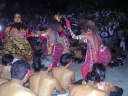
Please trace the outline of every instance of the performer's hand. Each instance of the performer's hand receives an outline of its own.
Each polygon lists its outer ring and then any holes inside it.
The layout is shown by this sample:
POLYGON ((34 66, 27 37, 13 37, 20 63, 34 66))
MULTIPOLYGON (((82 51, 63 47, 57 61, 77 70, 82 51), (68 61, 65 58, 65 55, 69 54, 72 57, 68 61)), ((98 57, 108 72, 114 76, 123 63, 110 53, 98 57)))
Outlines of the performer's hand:
POLYGON ((71 25, 69 20, 67 18, 66 21, 66 27, 67 29, 71 29, 71 25))

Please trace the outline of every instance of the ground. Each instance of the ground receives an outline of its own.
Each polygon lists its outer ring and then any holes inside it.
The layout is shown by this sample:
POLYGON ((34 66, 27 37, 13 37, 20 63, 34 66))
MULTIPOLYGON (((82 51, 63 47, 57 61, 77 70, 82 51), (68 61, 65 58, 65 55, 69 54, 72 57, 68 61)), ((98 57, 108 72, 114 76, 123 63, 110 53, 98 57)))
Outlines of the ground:
MULTIPOLYGON (((124 89, 124 91, 123 96, 128 96, 128 55, 127 58, 125 60, 124 66, 122 66, 111 68, 107 68, 106 77, 106 81, 111 82, 115 85, 116 85, 124 89)), ((81 73, 80 69, 82 65, 83 64, 76 64, 72 66, 72 68, 74 71, 76 76, 76 80, 77 80, 81 79, 82 75, 81 77, 81 73)))

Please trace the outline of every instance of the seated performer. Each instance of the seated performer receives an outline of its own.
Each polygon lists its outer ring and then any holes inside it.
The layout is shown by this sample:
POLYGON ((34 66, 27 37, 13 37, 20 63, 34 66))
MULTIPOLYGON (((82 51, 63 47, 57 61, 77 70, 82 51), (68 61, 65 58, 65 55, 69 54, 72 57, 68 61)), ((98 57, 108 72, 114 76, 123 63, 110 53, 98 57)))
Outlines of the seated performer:
MULTIPOLYGON (((63 52, 63 50, 64 50, 62 45, 59 41, 61 40, 58 38, 57 27, 57 22, 53 20, 54 21, 50 21, 48 25, 48 29, 46 30, 47 38, 47 49, 45 53, 43 54, 46 56, 51 56, 52 57, 51 64, 48 64, 52 67, 50 68, 54 67, 57 67, 61 56, 63 52)), ((46 66, 48 67, 47 64, 46 66)))
POLYGON ((12 65, 11 70, 11 79, 12 77, 11 81, 8 82, 0 86, 0 96, 35 96, 33 92, 30 90, 24 87, 23 86, 23 85, 28 79, 30 75, 30 65, 26 62, 23 60, 19 60, 17 61, 12 65))
POLYGON ((65 26, 65 19, 63 17, 62 15, 57 15, 57 13, 54 17, 54 19, 59 23, 56 24, 57 28, 58 35, 59 41, 62 45, 64 49, 63 53, 69 53, 70 51, 69 46, 70 48, 70 44, 69 41, 67 37, 67 33, 65 31, 64 25, 65 26), (64 20, 64 22, 63 22, 63 18, 64 20), (63 25, 62 23, 63 23, 64 23, 63 25))
POLYGON ((118 86, 113 85, 112 83, 107 82, 103 81, 105 80, 105 69, 103 65, 101 64, 94 64, 94 65, 91 72, 87 75, 87 81, 92 81, 92 84, 100 90, 104 91, 106 93, 110 95, 108 96, 122 96, 123 92, 123 89, 118 87, 118 86))
POLYGON ((68 53, 65 54, 63 54, 60 60, 60 62, 62 66, 58 68, 53 68, 52 73, 53 73, 53 77, 55 77, 60 83, 62 87, 66 92, 75 81, 75 76, 74 72, 70 69, 71 65, 73 62, 73 56, 68 53))
POLYGON ((5 79, 11 79, 11 75, 10 71, 11 69, 11 65, 19 59, 15 58, 10 54, 6 54, 2 56, 2 65, 0 67, 0 78, 5 79))
POLYGON ((14 57, 13 56, 9 54, 4 54, 6 55, 2 56, 2 63, 1 67, 0 78, 9 80, 10 78, 11 80, 11 75, 10 71, 11 69, 11 65, 14 59, 14 57))
POLYGON ((54 78, 52 78, 52 75, 51 77, 47 71, 42 71, 44 72, 36 73, 35 73, 31 76, 30 81, 30 89, 38 96, 52 96, 56 94, 58 93, 56 92, 62 93, 60 92, 64 92, 63 91, 58 81, 54 78))
MULTIPOLYGON (((123 91, 122 88, 120 88, 116 86, 115 86, 112 84, 104 81, 105 77, 105 69, 103 65, 101 64, 94 64, 94 65, 91 72, 87 75, 86 81, 81 82, 84 84, 80 85, 77 85, 72 87, 71 94, 71 96, 77 96, 79 94, 88 94, 88 96, 122 96, 123 91)), ((85 95, 80 95, 83 96, 85 95)))
POLYGON ((96 88, 92 86, 88 85, 77 85, 73 86, 72 90, 71 88, 70 96, 108 96, 106 93, 100 90, 99 90, 96 88))

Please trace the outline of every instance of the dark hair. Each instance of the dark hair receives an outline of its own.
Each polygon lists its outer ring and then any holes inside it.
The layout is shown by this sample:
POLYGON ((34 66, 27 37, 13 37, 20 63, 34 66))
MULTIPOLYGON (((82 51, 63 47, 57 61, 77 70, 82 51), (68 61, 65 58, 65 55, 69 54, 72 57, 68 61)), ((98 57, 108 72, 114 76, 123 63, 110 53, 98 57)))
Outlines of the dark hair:
POLYGON ((23 79, 30 68, 30 65, 25 61, 23 60, 19 60, 17 61, 12 65, 11 70, 11 78, 22 80, 23 79))
POLYGON ((6 54, 2 56, 2 65, 8 66, 7 65, 7 64, 12 62, 14 58, 11 54, 6 54))
POLYGON ((104 66, 102 65, 104 64, 100 64, 96 63, 97 64, 94 64, 91 72, 87 75, 86 79, 87 83, 89 80, 96 82, 95 83, 102 81, 104 81, 105 77, 105 71, 106 71, 104 66))
POLYGON ((10 26, 17 28, 18 30, 23 29, 27 29, 27 27, 25 23, 19 22, 21 23, 14 23, 10 26))
MULTIPOLYGON (((80 63, 84 61, 84 57, 86 52, 86 50, 82 45, 81 47, 81 43, 79 46, 74 49, 74 52, 78 52, 78 50, 81 54, 81 57, 77 57, 76 55, 78 54, 74 53, 75 57, 74 55, 75 62, 76 62, 80 63)), ((85 45, 84 44, 84 46, 85 46, 85 45)))
POLYGON ((56 32, 58 31, 58 28, 62 25, 60 24, 56 21, 57 20, 52 19, 51 18, 48 22, 48 28, 50 28, 56 32))
POLYGON ((90 74, 89 72, 86 78, 86 82, 88 82, 90 79, 90 81, 94 81, 94 83, 100 82, 100 76, 98 75, 94 72, 90 72, 90 74))
POLYGON ((80 20, 79 21, 79 25, 82 31, 83 30, 85 32, 89 31, 87 30, 92 30, 92 32, 97 33, 98 31, 98 29, 95 23, 96 22, 94 22, 91 20, 82 19, 80 20))
POLYGON ((68 53, 66 53, 62 55, 60 59, 60 62, 62 66, 66 66, 72 59, 73 61, 73 55, 68 53))

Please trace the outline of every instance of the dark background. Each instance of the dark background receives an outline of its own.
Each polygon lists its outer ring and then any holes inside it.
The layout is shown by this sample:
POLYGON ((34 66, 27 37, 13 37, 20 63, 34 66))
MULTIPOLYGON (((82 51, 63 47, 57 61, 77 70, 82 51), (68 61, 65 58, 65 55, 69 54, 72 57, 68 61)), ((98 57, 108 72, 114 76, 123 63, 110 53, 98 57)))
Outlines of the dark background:
POLYGON ((46 12, 50 10, 53 11, 57 12, 58 11, 62 12, 65 11, 74 11, 79 10, 96 9, 104 9, 102 8, 109 9, 120 9, 126 11, 128 10, 127 6, 128 6, 126 1, 124 0, 0 0, 0 4, 4 4, 4 6, 2 10, 5 12, 12 12, 16 10, 21 10, 25 12, 39 12, 37 13, 42 12, 46 12))

